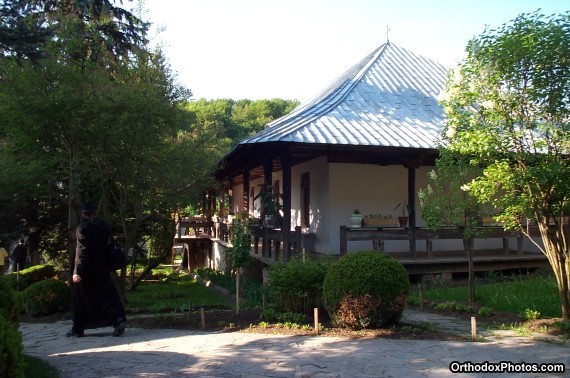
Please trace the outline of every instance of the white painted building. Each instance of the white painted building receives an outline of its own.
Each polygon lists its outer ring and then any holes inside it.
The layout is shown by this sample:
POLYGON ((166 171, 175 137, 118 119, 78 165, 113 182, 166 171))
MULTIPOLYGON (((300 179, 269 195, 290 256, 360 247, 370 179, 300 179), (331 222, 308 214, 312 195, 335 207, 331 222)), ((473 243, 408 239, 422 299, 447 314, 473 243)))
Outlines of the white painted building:
MULTIPOLYGON (((291 113, 268 124, 264 130, 242 141, 221 160, 217 177, 233 195, 232 210, 237 213, 245 209, 256 216, 260 205, 254 198, 259 192, 262 184, 270 184, 284 195, 284 209, 283 230, 293 230, 300 225, 303 233, 314 235, 313 241, 303 246, 314 252, 336 255, 340 253, 340 226, 349 225, 349 218, 354 209, 358 209, 364 214, 378 214, 398 216, 401 211, 394 208, 401 203, 410 203, 409 229, 421 228, 426 223, 421 219, 417 196, 418 190, 427 186, 427 173, 434 168, 439 136, 446 119, 437 100, 446 82, 447 68, 434 61, 387 42, 348 70, 319 95, 298 107, 291 113)), ((408 240, 385 241, 385 252, 410 251, 411 245, 408 240)), ((439 240, 432 245, 439 250, 462 250, 462 240, 439 240)), ((502 239, 477 240, 476 248, 502 248, 502 239)), ((348 252, 372 247, 372 241, 356 241, 348 244, 348 252)), ((426 250, 426 241, 415 241, 417 251, 426 250)), ((283 235, 283 244, 288 245, 292 236, 283 235)))

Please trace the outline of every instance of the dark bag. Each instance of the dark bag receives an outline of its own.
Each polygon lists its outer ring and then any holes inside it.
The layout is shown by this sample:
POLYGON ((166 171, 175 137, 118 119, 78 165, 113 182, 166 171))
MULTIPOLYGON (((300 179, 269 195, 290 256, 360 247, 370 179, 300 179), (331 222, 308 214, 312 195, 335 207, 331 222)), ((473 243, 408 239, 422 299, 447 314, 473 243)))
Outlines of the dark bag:
POLYGON ((123 249, 121 245, 114 241, 108 246, 108 267, 109 271, 115 271, 123 268, 127 266, 127 259, 123 249))

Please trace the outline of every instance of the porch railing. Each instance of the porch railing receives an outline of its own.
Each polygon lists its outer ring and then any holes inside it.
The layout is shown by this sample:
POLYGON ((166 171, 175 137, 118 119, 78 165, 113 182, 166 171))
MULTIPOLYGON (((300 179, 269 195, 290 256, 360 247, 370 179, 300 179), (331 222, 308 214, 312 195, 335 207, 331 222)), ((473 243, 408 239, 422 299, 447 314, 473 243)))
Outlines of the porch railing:
MULTIPOLYGON (((347 254, 348 242, 355 241, 372 241, 375 249, 382 251, 384 250, 384 242, 387 240, 409 240, 410 257, 416 258, 416 241, 424 240, 426 244, 427 257, 433 257, 433 240, 451 240, 455 239, 462 240, 463 236, 462 231, 458 228, 445 228, 435 231, 424 228, 408 228, 373 227, 351 228, 344 225, 340 227, 340 256, 347 254)), ((501 227, 483 226, 478 229, 480 236, 473 239, 482 239, 501 238, 503 245, 503 251, 505 255, 509 253, 509 238, 516 238, 517 248, 516 246, 517 255, 523 255, 523 236, 521 232, 515 231, 506 231, 501 227)))
POLYGON ((305 233, 300 226, 295 227, 295 231, 288 231, 289 246, 284 245, 284 237, 286 232, 282 230, 263 227, 257 227, 253 226, 249 228, 253 238, 253 250, 255 254, 264 257, 270 258, 277 260, 281 258, 287 262, 292 254, 300 254, 305 249, 310 249, 314 243, 314 235, 305 233))

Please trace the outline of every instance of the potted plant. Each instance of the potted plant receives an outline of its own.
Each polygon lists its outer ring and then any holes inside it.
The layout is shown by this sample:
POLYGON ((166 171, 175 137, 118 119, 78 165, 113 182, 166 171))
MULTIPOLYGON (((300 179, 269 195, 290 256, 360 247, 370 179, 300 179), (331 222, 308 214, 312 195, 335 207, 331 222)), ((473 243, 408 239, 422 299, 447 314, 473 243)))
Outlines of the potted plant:
POLYGON ((394 209, 395 210, 399 209, 400 207, 402 212, 401 216, 398 216, 398 219, 400 227, 406 227, 408 223, 409 217, 409 207, 407 203, 403 202, 397 205, 394 209))
POLYGON ((353 213, 350 218, 352 228, 361 228, 363 216, 360 211, 359 209, 355 209, 354 208, 353 213))
POLYGON ((261 190, 254 198, 254 200, 260 199, 260 201, 264 227, 271 228, 279 227, 281 223, 281 205, 279 200, 281 196, 279 193, 274 193, 272 185, 261 184, 261 190))

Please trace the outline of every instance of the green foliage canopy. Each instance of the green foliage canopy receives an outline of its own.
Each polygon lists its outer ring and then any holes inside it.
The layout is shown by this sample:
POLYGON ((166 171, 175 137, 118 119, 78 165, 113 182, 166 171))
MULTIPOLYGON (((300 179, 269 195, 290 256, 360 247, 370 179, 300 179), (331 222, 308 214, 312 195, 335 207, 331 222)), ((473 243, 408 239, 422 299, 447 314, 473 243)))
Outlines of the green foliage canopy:
POLYGON ((222 150, 226 152, 241 140, 262 130, 266 124, 288 113, 298 105, 297 101, 277 99, 255 101, 244 99, 240 100, 222 99, 209 100, 201 99, 187 104, 184 108, 191 113, 192 120, 189 126, 191 130, 198 128, 204 129, 217 136, 222 150))
POLYGON ((570 267, 569 246, 562 219, 570 208, 570 84, 570 13, 547 16, 536 13, 522 15, 496 29, 490 29, 467 44, 467 56, 450 77, 442 103, 448 119, 445 135, 445 147, 466 157, 472 165, 482 167, 482 172, 464 187, 481 202, 492 204, 500 213, 496 218, 510 228, 527 232, 524 222, 527 217, 536 219, 544 246, 539 246, 548 258, 557 278, 564 318, 570 319, 570 267))
POLYGON ((146 32, 149 25, 137 17, 131 12, 115 5, 115 0, 62 0, 58 1, 42 0, 3 0, 0 6, 0 56, 31 60, 37 62, 55 52, 46 50, 47 43, 56 44, 68 59, 91 61, 101 59, 104 55, 113 60, 125 58, 139 46, 146 44, 146 32))
POLYGON ((454 155, 449 150, 441 149, 440 156, 436 162, 437 169, 428 173, 429 182, 426 188, 419 191, 418 195, 422 211, 422 217, 426 222, 429 228, 436 230, 444 226, 456 226, 462 228, 464 239, 481 236, 479 229, 483 218, 489 214, 474 196, 463 188, 482 171, 478 167, 470 165, 462 156, 454 155))

